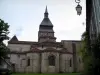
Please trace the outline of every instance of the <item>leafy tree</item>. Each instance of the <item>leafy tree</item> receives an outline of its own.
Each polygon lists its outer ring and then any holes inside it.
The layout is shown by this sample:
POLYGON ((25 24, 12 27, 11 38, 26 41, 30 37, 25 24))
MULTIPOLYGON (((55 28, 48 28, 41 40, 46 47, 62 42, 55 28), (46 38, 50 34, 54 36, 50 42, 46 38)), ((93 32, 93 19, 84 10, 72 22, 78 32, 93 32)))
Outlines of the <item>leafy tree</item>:
POLYGON ((8 31, 9 26, 7 22, 6 24, 3 20, 0 19, 0 57, 4 57, 5 58, 6 57, 9 50, 3 42, 5 40, 10 38, 7 36, 9 33, 9 29, 8 31))
POLYGON ((87 42, 86 32, 84 32, 82 36, 82 42, 83 46, 82 44, 81 54, 83 59, 84 67, 84 75, 97 75, 100 74, 100 34, 96 40, 95 38, 95 42, 91 45, 91 50, 89 50, 87 42), (97 73, 98 73, 99 74, 97 74, 97 73))

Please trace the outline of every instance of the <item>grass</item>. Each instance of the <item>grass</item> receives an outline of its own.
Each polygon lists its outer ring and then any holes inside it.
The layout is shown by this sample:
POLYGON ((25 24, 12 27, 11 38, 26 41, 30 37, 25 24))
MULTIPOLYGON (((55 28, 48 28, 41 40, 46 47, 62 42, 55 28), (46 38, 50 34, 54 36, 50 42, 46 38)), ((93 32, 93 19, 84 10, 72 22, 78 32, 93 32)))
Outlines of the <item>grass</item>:
POLYGON ((52 74, 46 74, 40 73, 42 74, 34 73, 15 73, 11 75, 81 75, 78 73, 64 73, 52 74))

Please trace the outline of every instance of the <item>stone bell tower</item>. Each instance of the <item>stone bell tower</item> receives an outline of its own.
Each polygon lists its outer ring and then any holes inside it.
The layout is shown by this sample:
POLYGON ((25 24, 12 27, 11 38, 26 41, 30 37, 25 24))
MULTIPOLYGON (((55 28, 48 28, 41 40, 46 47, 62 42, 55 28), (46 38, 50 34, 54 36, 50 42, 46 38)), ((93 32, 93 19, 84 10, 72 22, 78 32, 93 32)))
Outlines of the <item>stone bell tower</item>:
POLYGON ((54 34, 53 25, 50 20, 48 16, 49 14, 47 9, 47 5, 45 11, 44 16, 44 17, 39 27, 38 36, 38 42, 56 42, 56 37, 54 37, 54 34))

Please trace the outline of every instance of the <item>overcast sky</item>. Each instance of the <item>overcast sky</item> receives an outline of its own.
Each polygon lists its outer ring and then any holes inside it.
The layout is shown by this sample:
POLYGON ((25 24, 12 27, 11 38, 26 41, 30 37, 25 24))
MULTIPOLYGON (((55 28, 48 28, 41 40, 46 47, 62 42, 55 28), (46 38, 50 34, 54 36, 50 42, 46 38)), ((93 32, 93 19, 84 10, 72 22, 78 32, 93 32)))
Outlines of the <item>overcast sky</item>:
POLYGON ((80 6, 81 4, 82 8, 82 15, 78 16, 76 11, 75 8, 77 5, 77 3, 75 3, 75 0, 0 0, 0 18, 2 19, 10 25, 9 31, 10 29, 10 33, 9 35, 11 39, 15 34, 17 36, 19 40, 24 41, 36 41, 38 40, 38 36, 39 26, 44 17, 44 14, 46 6, 46 4, 48 9, 49 15, 49 17, 54 26, 55 36, 56 38, 57 36, 57 41, 66 40, 80 40, 81 38, 82 33, 85 31, 85 23, 86 15, 85 4, 85 0, 81 0, 80 6))

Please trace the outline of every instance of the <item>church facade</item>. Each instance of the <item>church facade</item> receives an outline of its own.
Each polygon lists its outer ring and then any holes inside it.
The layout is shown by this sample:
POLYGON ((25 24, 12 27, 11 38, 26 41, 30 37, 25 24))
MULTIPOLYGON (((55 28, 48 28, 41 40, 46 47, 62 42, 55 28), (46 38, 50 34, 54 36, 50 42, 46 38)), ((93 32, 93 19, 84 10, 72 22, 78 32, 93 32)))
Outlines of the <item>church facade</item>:
POLYGON ((78 72, 82 71, 83 67, 81 66, 83 65, 81 59, 80 54, 79 56, 78 52, 81 48, 81 41, 79 40, 61 40, 61 42, 56 42, 56 37, 54 35, 53 25, 50 20, 48 16, 49 15, 47 10, 47 6, 44 14, 44 16, 43 21, 41 23, 39 27, 38 36, 38 42, 26 41, 19 41, 16 36, 13 36, 11 40, 8 43, 8 48, 10 48, 10 54, 9 52, 10 61, 13 67, 13 71, 18 72, 26 72, 30 73, 28 72, 39 73, 52 73, 69 72, 78 72))

